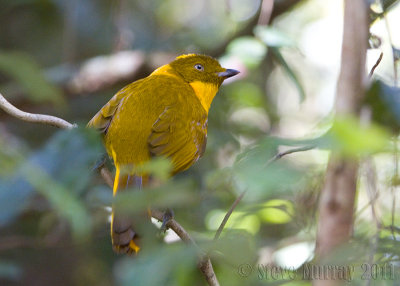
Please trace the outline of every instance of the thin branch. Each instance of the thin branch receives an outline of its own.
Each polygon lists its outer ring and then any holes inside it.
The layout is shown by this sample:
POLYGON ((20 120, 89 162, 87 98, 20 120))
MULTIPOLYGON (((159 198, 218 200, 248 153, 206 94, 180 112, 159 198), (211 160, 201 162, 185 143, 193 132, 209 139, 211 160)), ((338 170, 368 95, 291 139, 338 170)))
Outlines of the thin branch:
POLYGON ((389 24, 386 14, 384 10, 384 6, 382 2, 382 0, 379 0, 380 5, 382 9, 383 13, 382 13, 386 28, 389 40, 389 42, 391 46, 393 62, 394 76, 394 85, 397 86, 397 80, 398 76, 397 75, 396 58, 395 54, 394 49, 393 39, 389 24))
POLYGON ((54 126, 60 128, 67 129, 71 129, 77 127, 76 124, 72 124, 60 118, 48 115, 36 114, 26 112, 22 111, 11 104, 3 96, 0 92, 0 108, 4 110, 4 111, 12 116, 27 122, 38 123, 54 126))
POLYGON ((230 208, 226 214, 217 231, 215 234, 214 239, 214 241, 218 239, 220 236, 229 218, 233 212, 236 207, 239 203, 247 191, 244 191, 239 195, 233 203, 230 208))
POLYGON ((375 70, 379 65, 383 57, 383 52, 381 52, 379 57, 378 59, 372 68, 369 74, 369 78, 371 78, 375 70))
POLYGON ((275 161, 276 161, 287 155, 294 153, 306 151, 314 149, 317 146, 312 145, 308 145, 310 146, 306 146, 297 148, 290 149, 286 151, 277 153, 276 155, 269 160, 268 160, 266 164, 268 165, 275 161))

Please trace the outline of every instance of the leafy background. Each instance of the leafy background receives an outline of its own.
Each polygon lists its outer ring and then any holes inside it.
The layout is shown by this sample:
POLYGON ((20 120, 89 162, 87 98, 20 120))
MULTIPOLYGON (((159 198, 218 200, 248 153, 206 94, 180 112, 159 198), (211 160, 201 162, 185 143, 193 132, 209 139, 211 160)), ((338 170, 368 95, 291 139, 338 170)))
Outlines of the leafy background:
MULTIPOLYGON (((368 52, 368 71, 372 68, 382 50, 385 56, 375 72, 364 106, 373 121, 363 125, 353 118, 334 118, 332 112, 340 59, 342 20, 342 2, 325 0, 277 1, 268 26, 260 6, 270 1, 251 0, 201 1, 171 0, 130 1, 0 0, 0 92, 11 102, 23 110, 55 115, 78 124, 79 128, 69 131, 23 122, 0 112, 0 285, 205 285, 204 279, 196 268, 197 250, 182 244, 171 232, 160 238, 144 218, 143 231, 153 232, 140 255, 134 258, 115 255, 111 249, 109 234, 109 207, 112 201, 111 191, 93 167, 104 153, 99 136, 83 127, 112 95, 127 83, 147 75, 155 68, 183 53, 194 52, 209 54, 219 59, 224 66, 241 70, 240 77, 224 84, 214 101, 209 116, 209 132, 207 150, 203 158, 189 170, 147 193, 132 193, 119 202, 129 211, 136 214, 146 208, 148 199, 158 208, 173 207, 177 221, 185 227, 204 250, 209 250, 216 273, 222 285, 310 285, 300 274, 293 282, 287 275, 274 280, 257 266, 275 265, 301 274, 305 262, 312 262, 315 242, 317 202, 323 182, 329 150, 341 150, 348 156, 363 156, 359 182, 354 240, 331 260, 356 265, 355 285, 367 285, 361 278, 363 263, 376 263, 381 270, 385 266, 393 267, 393 277, 386 271, 378 271, 376 285, 395 285, 399 280, 399 220, 397 135, 400 121, 400 94, 394 69, 399 58, 400 34, 394 29, 400 25, 398 1, 371 2, 371 48, 368 52), (234 212, 219 241, 213 242, 215 232, 234 199, 245 190, 246 194, 234 212), (289 155, 275 162, 270 161, 277 152, 310 145, 316 146, 315 150, 289 155), (241 276, 240 265, 251 265, 251 271, 241 276), (385 10, 387 23, 380 16, 385 10)), ((156 161, 150 167, 162 180, 167 169, 164 161, 156 161)))

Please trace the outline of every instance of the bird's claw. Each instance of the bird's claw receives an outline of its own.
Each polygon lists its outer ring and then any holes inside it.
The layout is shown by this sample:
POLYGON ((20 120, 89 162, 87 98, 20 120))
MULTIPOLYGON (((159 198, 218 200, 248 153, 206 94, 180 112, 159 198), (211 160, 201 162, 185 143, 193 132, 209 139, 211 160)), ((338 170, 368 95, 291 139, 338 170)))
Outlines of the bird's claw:
POLYGON ((107 158, 106 154, 103 154, 95 163, 93 167, 92 166, 92 171, 96 171, 99 170, 105 165, 107 158))
POLYGON ((161 228, 160 226, 160 231, 161 233, 165 233, 168 228, 168 223, 173 219, 174 215, 173 211, 171 209, 167 209, 164 213, 161 228))

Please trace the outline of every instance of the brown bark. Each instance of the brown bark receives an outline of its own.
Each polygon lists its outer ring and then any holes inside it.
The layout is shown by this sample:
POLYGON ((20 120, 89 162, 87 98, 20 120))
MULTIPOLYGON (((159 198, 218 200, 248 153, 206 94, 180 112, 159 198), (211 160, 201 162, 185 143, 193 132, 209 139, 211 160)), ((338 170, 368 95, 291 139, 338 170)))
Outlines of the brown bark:
MULTIPOLYGON (((337 153, 333 153, 329 160, 325 182, 324 186, 321 193, 319 205, 319 216, 316 247, 316 257, 318 262, 326 258, 340 245, 347 242, 351 236, 353 228, 353 216, 356 193, 358 166, 358 160, 354 158, 349 158, 337 153)), ((366 77, 365 66, 368 33, 367 14, 367 9, 364 0, 345 0, 343 40, 342 48, 341 69, 337 85, 336 108, 336 115, 358 115, 360 101, 364 95, 365 91, 365 81, 366 77)), ((342 281, 336 280, 314 280, 312 285, 340 285, 342 281)))

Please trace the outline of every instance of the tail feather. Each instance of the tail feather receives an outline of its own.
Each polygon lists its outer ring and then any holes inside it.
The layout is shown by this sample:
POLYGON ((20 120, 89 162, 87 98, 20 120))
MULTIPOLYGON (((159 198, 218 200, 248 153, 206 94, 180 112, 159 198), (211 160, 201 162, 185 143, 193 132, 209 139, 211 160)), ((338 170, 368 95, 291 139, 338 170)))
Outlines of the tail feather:
MULTIPOLYGON (((136 253, 141 249, 138 245, 139 236, 134 230, 134 223, 131 216, 121 213, 113 206, 112 218, 111 225, 111 234, 113 250, 117 253, 127 253, 129 254, 136 253)), ((113 193, 114 197, 119 191, 122 191, 127 188, 135 186, 141 189, 143 181, 143 178, 138 176, 132 175, 121 175, 118 165, 117 167, 114 184, 113 193)))

